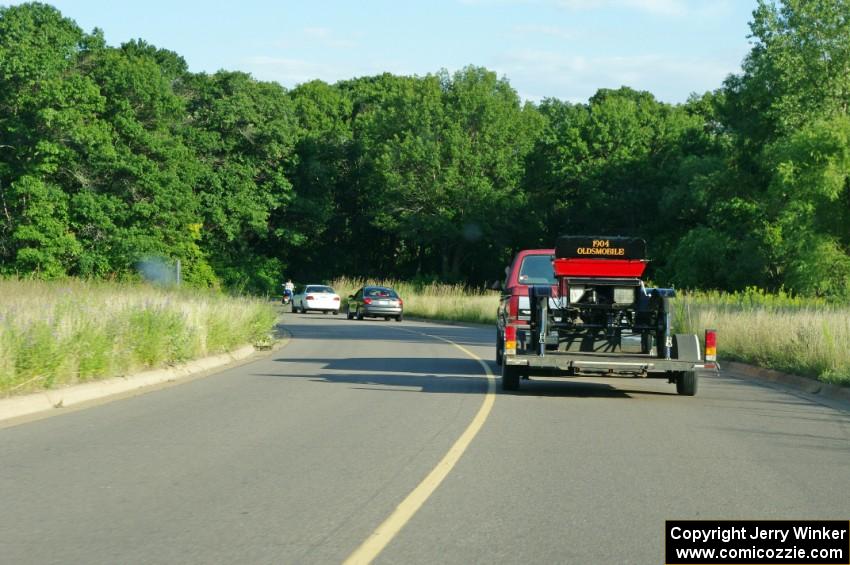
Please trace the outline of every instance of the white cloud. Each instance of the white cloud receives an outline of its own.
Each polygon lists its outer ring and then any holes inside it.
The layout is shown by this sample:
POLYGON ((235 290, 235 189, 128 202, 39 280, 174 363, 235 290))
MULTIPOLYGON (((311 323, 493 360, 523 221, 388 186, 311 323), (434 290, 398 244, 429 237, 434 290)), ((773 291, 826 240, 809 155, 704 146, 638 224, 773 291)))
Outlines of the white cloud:
POLYGON ((574 40, 578 38, 579 34, 573 32, 556 26, 542 25, 516 25, 512 31, 518 35, 545 36, 567 40, 574 40))
POLYGON ((332 84, 339 81, 360 77, 377 75, 386 72, 399 75, 426 74, 433 71, 418 72, 410 70, 407 65, 399 61, 365 61, 354 64, 347 64, 341 63, 329 64, 294 58, 262 56, 251 56, 242 61, 243 68, 260 80, 277 82, 288 88, 317 79, 332 84))
POLYGON ((623 0, 623 4, 638 10, 654 14, 672 16, 682 16, 686 15, 688 11, 688 7, 684 1, 680 0, 623 0))
POLYGON ((682 16, 688 14, 688 3, 684 0, 554 0, 557 5, 572 10, 593 10, 607 8, 627 8, 652 14, 668 16, 682 16))
POLYGON ((244 62, 247 68, 257 79, 275 81, 289 87, 316 79, 320 79, 330 83, 342 79, 345 75, 343 69, 330 65, 298 59, 263 56, 248 57, 244 62))
POLYGON ((709 9, 716 3, 726 4, 729 0, 700 0, 695 4, 686 0, 458 0, 461 4, 484 6, 498 4, 516 4, 523 5, 527 4, 552 5, 575 11, 589 11, 601 9, 630 9, 656 15, 681 17, 690 14, 692 6, 700 10, 709 9))
POLYGON ((288 49, 299 47, 342 49, 347 49, 358 47, 358 42, 354 39, 350 37, 341 37, 330 28, 324 27, 307 27, 289 37, 272 42, 272 45, 277 48, 288 49))
POLYGON ((737 64, 718 60, 670 55, 605 56, 587 56, 579 54, 566 54, 527 49, 503 56, 499 63, 499 72, 507 75, 513 83, 534 84, 541 92, 531 92, 527 87, 523 88, 523 99, 534 100, 549 96, 574 102, 584 102, 600 88, 617 88, 624 86, 652 92, 658 99, 668 102, 682 102, 690 92, 702 92, 718 88, 729 73, 740 71, 737 64))
POLYGON ((357 46, 357 42, 350 38, 338 36, 332 29, 323 27, 308 27, 303 30, 303 34, 306 39, 315 41, 318 45, 336 49, 347 49, 357 46))

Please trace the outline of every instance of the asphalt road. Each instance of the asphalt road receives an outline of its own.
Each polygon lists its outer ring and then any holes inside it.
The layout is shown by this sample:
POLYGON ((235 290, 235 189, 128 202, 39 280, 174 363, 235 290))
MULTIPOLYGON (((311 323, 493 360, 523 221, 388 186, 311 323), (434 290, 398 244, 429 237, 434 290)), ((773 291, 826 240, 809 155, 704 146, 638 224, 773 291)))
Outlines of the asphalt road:
MULTIPOLYGON (((480 363, 434 335, 453 341, 489 362, 493 355, 492 330, 413 322, 347 321, 342 316, 287 315, 286 325, 294 335, 289 345, 260 360, 188 383, 0 430, 0 563, 340 563, 348 557, 437 464, 476 416, 485 398, 488 382, 480 363)), ((677 397, 674 386, 658 380, 615 379, 533 380, 513 394, 499 393, 487 420, 449 475, 376 559, 375 563, 663 563, 664 519, 847 519, 850 512, 850 412, 817 404, 804 396, 726 376, 702 380, 697 398, 677 397)))

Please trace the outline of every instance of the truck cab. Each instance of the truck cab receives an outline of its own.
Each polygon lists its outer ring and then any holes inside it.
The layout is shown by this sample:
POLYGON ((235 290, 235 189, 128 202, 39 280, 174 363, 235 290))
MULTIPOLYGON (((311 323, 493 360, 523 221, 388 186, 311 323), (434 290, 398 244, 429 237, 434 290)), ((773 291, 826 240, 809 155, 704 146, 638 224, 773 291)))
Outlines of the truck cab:
POLYGON ((515 256, 510 266, 506 267, 506 279, 502 289, 497 315, 496 358, 496 362, 501 365, 504 351, 504 330, 507 325, 515 325, 521 327, 528 326, 531 319, 531 307, 529 301, 529 288, 536 285, 550 285, 554 297, 558 297, 558 284, 554 275, 552 262, 555 257, 555 249, 529 249, 519 251, 515 256))

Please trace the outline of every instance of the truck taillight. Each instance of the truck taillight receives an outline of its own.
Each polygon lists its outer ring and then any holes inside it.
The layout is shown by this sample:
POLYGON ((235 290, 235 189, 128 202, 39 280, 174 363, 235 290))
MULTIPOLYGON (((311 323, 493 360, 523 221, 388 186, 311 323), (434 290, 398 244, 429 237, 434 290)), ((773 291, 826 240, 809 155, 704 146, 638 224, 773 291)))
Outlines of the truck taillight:
POLYGON ((705 332, 705 361, 717 361, 716 337, 716 330, 712 329, 707 329, 705 332))
POLYGON ((508 317, 514 320, 518 318, 519 312, 519 295, 512 295, 508 301, 508 317))
POLYGON ((504 353, 507 355, 516 355, 516 333, 517 335, 516 327, 508 324, 505 328, 504 347, 504 353))

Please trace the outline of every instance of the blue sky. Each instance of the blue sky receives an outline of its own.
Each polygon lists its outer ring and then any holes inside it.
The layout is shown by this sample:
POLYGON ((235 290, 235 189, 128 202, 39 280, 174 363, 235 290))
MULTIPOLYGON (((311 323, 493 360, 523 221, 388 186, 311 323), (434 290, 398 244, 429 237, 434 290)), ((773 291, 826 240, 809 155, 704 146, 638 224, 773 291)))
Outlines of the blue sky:
POLYGON ((100 0, 56 0, 51 3, 89 32, 94 26, 103 29, 108 43, 114 45, 136 37, 181 54, 194 72, 223 69, 248 71, 258 79, 277 81, 289 88, 315 78, 329 82, 384 72, 424 75, 445 68, 452 72, 470 64, 487 67, 506 77, 524 99, 537 101, 548 96, 583 103, 600 88, 614 88, 624 85, 653 92, 662 101, 683 102, 690 93, 716 89, 729 73, 739 72, 742 59, 750 50, 748 23, 757 0, 433 0, 426 2, 375 0, 343 1, 173 1, 119 2, 100 0))

